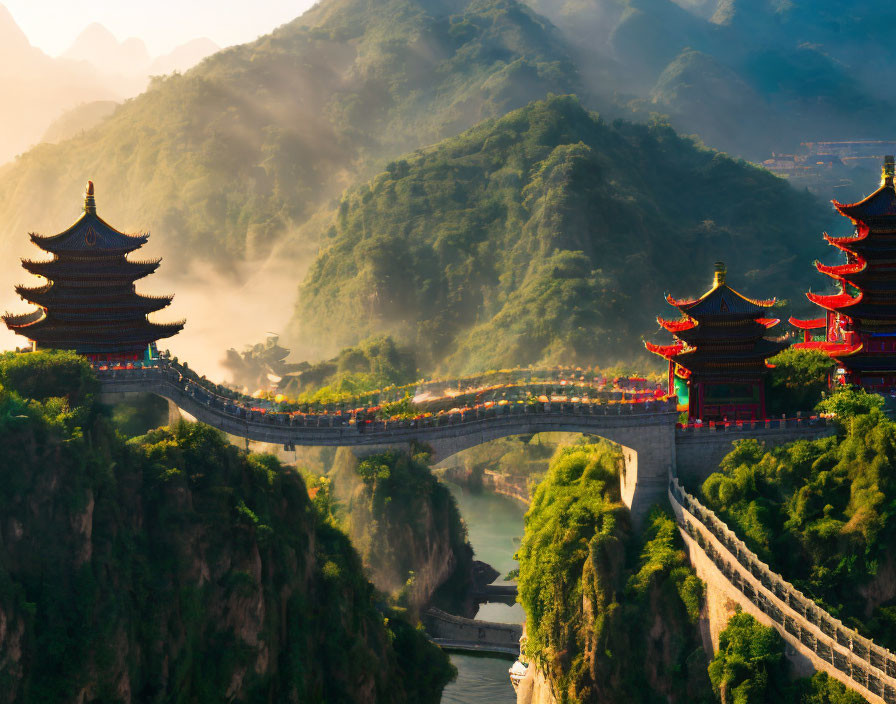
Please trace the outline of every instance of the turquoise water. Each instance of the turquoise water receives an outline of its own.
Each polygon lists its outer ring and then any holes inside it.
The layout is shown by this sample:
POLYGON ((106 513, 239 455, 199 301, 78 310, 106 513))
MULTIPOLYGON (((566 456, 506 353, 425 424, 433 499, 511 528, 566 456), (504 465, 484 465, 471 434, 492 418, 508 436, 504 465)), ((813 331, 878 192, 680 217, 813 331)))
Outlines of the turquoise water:
MULTIPOLYGON (((496 581, 501 583, 504 575, 518 566, 513 558, 523 532, 524 507, 514 500, 489 492, 474 494, 456 485, 448 484, 467 526, 469 538, 477 559, 488 563, 502 574, 496 581)), ((508 670, 513 661, 507 659, 451 654, 451 660, 458 669, 458 678, 445 688, 441 704, 515 704, 516 697, 509 680, 508 670)), ((477 618, 491 621, 521 623, 525 620, 521 605, 486 604, 480 607, 477 618)))

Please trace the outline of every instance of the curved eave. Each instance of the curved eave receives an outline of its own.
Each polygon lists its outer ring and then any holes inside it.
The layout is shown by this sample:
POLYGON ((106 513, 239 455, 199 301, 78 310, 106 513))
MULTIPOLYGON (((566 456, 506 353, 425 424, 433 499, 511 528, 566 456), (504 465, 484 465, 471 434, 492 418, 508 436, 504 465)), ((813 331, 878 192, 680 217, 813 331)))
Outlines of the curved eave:
POLYGON ((148 241, 149 235, 145 234, 133 235, 121 232, 94 213, 84 213, 79 219, 68 228, 57 235, 45 236, 34 233, 29 233, 30 240, 40 248, 47 252, 92 251, 82 249, 79 240, 82 228, 93 228, 98 240, 111 240, 110 244, 114 243, 114 246, 97 250, 103 253, 126 253, 140 248, 148 241), (70 245, 77 243, 75 247, 70 245))
POLYGON ((827 324, 826 318, 822 318, 805 320, 798 319, 794 317, 790 317, 788 323, 794 327, 804 330, 810 330, 822 328, 825 328, 827 324))
POLYGON ((686 350, 684 343, 678 343, 671 345, 657 345, 648 341, 644 341, 645 348, 649 351, 665 358, 666 359, 670 359, 686 350))
POLYGON ((657 321, 659 325, 671 333, 675 333, 694 328, 698 324, 692 319, 684 319, 672 321, 667 320, 657 316, 657 321))
POLYGON ((2 316, 4 323, 11 329, 25 328, 38 322, 44 318, 45 314, 43 309, 39 308, 29 313, 15 315, 7 313, 2 316))
POLYGON ((833 246, 845 252, 853 253, 849 248, 851 244, 862 241, 868 238, 871 229, 863 223, 857 221, 856 226, 856 233, 850 236, 836 237, 830 236, 827 232, 823 233, 823 239, 833 246))
POLYGON ((778 325, 781 321, 777 318, 758 318, 754 321, 757 323, 764 326, 766 329, 770 329, 778 325))
POLYGON ((832 295, 821 295, 808 292, 806 295, 809 301, 821 307, 831 311, 836 312, 842 308, 846 308, 855 305, 861 301, 864 295, 861 292, 854 297, 847 293, 843 293, 832 295))
POLYGON ((863 258, 856 255, 856 261, 850 263, 839 265, 825 265, 816 260, 814 264, 818 271, 841 281, 844 276, 857 274, 863 271, 867 268, 867 261, 863 258))
POLYGON ((685 307, 689 307, 693 305, 698 302, 698 299, 677 299, 673 298, 670 294, 666 294, 666 301, 672 306, 680 308, 685 307))
POLYGON ((859 353, 863 348, 863 344, 859 343, 852 345, 842 342, 812 341, 809 342, 797 343, 791 346, 795 349, 811 350, 819 350, 835 358, 847 357, 859 353))
POLYGON ((885 183, 867 197, 855 203, 849 204, 841 203, 835 199, 831 201, 837 211, 842 215, 857 223, 861 223, 868 219, 875 219, 894 216, 893 208, 896 201, 896 192, 891 181, 885 183))

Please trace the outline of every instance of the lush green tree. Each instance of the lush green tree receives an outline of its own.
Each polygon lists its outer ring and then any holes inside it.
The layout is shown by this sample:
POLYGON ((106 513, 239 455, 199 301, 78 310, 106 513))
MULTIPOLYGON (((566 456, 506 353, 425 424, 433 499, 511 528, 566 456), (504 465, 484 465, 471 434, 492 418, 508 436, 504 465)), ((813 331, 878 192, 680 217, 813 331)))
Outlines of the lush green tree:
POLYGON ((783 641, 775 629, 760 625, 750 614, 738 613, 730 618, 726 629, 719 635, 719 649, 709 666, 709 674, 714 690, 719 694, 723 704, 764 704, 775 701, 789 701, 787 694, 787 673, 783 652, 783 641))
POLYGON ((48 350, 35 353, 19 354, 10 352, 0 355, 0 384, 18 393, 23 397, 43 401, 53 397, 64 396, 72 407, 83 405, 89 406, 98 390, 98 384, 89 362, 86 358, 69 351, 48 350))
POLYGON ((893 647, 890 609, 892 599, 871 584, 883 584, 893 564, 890 547, 896 536, 896 427, 877 407, 877 402, 863 394, 847 390, 831 398, 841 412, 872 410, 855 416, 841 415, 840 436, 800 442, 768 450, 755 440, 740 441, 702 486, 703 499, 771 566, 838 617, 893 647))
POLYGON ((768 360, 773 367, 768 377, 767 392, 767 406, 770 413, 793 415, 797 412, 806 413, 813 410, 821 400, 828 387, 830 374, 834 371, 835 364, 829 356, 820 350, 801 350, 790 347, 768 360))
POLYGON ((765 704, 771 702, 791 702, 795 704, 862 704, 866 699, 825 673, 817 672, 812 677, 791 681, 784 655, 784 641, 774 628, 761 625, 752 615, 739 612, 733 615, 719 637, 719 649, 708 668, 710 679, 723 704, 765 704))
POLYGON ((882 410, 884 406, 884 398, 878 394, 870 393, 860 388, 847 388, 835 392, 817 404, 817 409, 824 413, 831 413, 846 421, 855 416, 871 413, 875 410, 882 410))

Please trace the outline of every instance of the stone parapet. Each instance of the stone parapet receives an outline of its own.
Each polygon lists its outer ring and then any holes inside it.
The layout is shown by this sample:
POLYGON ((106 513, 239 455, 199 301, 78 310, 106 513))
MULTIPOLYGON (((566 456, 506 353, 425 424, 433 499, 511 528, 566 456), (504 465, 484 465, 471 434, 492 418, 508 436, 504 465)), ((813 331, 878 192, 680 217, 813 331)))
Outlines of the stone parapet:
POLYGON ((814 668, 825 671, 873 702, 896 703, 896 659, 891 652, 851 629, 820 607, 762 561, 736 536, 718 516, 682 488, 677 478, 673 477, 668 486, 668 495, 680 529, 691 552, 691 561, 710 589, 720 588, 761 621, 776 628, 785 640, 798 653, 809 660, 814 668))

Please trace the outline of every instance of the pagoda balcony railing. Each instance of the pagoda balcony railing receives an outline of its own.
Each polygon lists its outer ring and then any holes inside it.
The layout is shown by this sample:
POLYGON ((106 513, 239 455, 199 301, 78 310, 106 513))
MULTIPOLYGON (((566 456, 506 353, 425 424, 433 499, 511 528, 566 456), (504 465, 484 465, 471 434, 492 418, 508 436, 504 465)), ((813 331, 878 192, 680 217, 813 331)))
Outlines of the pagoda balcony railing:
POLYGON ((832 418, 825 416, 804 414, 798 413, 797 416, 748 420, 712 421, 698 423, 692 422, 685 424, 680 423, 675 426, 677 434, 698 435, 717 432, 739 432, 759 430, 788 429, 807 427, 826 427, 833 426, 834 422, 832 418))
POLYGON ((896 655, 845 625, 773 570, 752 551, 716 514, 683 488, 676 477, 672 477, 669 486, 669 494, 679 527, 704 553, 731 584, 762 613, 766 615, 777 630, 799 649, 830 664, 845 677, 837 678, 851 681, 889 703, 896 703, 896 655))

